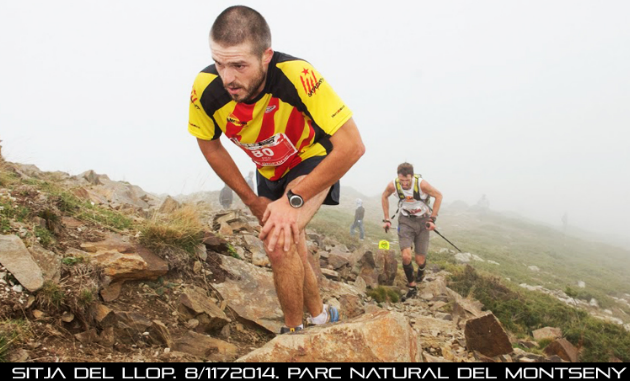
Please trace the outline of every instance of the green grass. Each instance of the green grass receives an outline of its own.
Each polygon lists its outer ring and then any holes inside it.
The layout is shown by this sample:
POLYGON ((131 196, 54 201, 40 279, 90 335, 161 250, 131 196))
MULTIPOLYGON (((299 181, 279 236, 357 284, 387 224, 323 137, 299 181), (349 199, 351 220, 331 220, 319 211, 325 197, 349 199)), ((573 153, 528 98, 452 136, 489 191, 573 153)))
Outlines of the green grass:
POLYGON ((9 350, 9 342, 5 336, 1 333, 0 334, 0 363, 6 362, 6 357, 9 350))
POLYGON ((30 214, 30 209, 24 206, 18 205, 14 205, 9 199, 2 197, 4 198, 0 198, 0 233, 8 233, 11 229, 10 221, 14 220, 18 222, 26 222, 30 214))
POLYGON ((13 172, 9 171, 6 164, 2 162, 2 160, 0 157, 0 187, 8 187, 14 184, 19 181, 16 176, 13 172))
POLYGON ((40 243, 43 247, 48 248, 52 246, 55 242, 54 235, 49 231, 45 228, 44 228, 37 226, 34 229, 35 235, 39 240, 40 243))
MULTIPOLYGON (((564 235, 559 230, 495 213, 489 213, 480 220, 480 216, 461 210, 450 212, 447 207, 440 211, 438 227, 441 233, 463 250, 480 256, 486 262, 472 261, 475 270, 467 270, 455 261, 453 253, 437 253, 441 248, 454 249, 438 235, 432 234, 428 258, 429 265, 435 264, 454 274, 450 286, 463 295, 470 295, 481 302, 499 318, 505 328, 518 337, 528 337, 533 330, 546 326, 561 327, 566 338, 581 349, 581 361, 608 361, 613 357, 630 362, 630 334, 620 326, 593 317, 584 310, 575 308, 541 292, 533 292, 520 288, 519 284, 539 285, 551 290, 564 290, 584 301, 597 300, 601 308, 608 308, 627 322, 630 309, 611 298, 630 294, 630 252, 613 246, 564 235), (586 288, 577 288, 578 280, 586 282, 586 288), (532 271, 527 267, 535 265, 540 268, 539 272, 532 271), (489 259, 500 264, 490 264, 489 259)), ((349 228, 353 220, 354 197, 338 208, 321 208, 309 226, 319 233, 336 239, 350 248, 357 240, 349 236, 349 228)), ((381 227, 380 198, 363 198, 366 209, 366 237, 375 241, 382 239, 397 240, 396 234, 385 235, 381 227)), ((374 300, 386 300, 380 291, 373 290, 374 300)))
POLYGON ((36 298, 40 306, 45 309, 50 310, 57 310, 64 303, 65 299, 65 293, 61 289, 59 285, 51 281, 46 281, 41 289, 37 293, 36 298))
POLYGON ((95 290, 84 288, 85 289, 81 289, 77 298, 77 302, 80 307, 85 308, 89 307, 95 300, 95 296, 93 295, 97 294, 97 290, 95 290))
MULTIPOLYGON (((350 215, 342 210, 330 208, 322 207, 317 213, 308 225, 308 228, 313 229, 326 236, 334 239, 348 247, 356 247, 359 243, 359 234, 358 229, 355 229, 355 237, 350 236, 350 227, 354 221, 354 215, 350 215)), ((369 242, 374 241, 386 240, 390 241, 398 238, 395 233, 386 234, 381 226, 377 223, 366 220, 364 222, 365 236, 365 240, 369 242)))
POLYGON ((229 255, 236 259, 241 259, 240 255, 239 255, 234 247, 229 243, 227 244, 228 248, 228 251, 229 255))
POLYGON ((80 220, 93 222, 119 231, 129 229, 133 224, 130 218, 117 211, 109 210, 93 204, 88 201, 80 199, 69 191, 51 185, 46 183, 45 187, 49 188, 49 192, 57 197, 57 205, 60 210, 80 220))
POLYGON ((571 307, 547 295, 541 293, 517 290, 511 285, 506 284, 497 277, 492 275, 476 271, 470 266, 461 266, 456 268, 449 282, 449 287, 465 296, 470 296, 478 300, 499 319, 505 328, 515 334, 530 334, 533 330, 547 326, 551 326, 561 328, 565 338, 575 345, 582 348, 581 361, 607 362, 614 356, 623 361, 630 361, 630 333, 625 331, 621 326, 599 320, 591 316, 585 311, 571 307))
POLYGON ((12 346, 22 344, 28 341, 33 335, 30 324, 27 320, 18 319, 16 320, 9 319, 7 320, 0 320, 0 363, 9 361, 7 358, 12 346))
POLYGON ((67 266, 73 266, 77 264, 82 263, 86 260, 85 259, 84 257, 66 257, 61 260, 62 264, 66 265, 67 266))
POLYGON ((389 302, 396 303, 399 301, 400 297, 399 293, 391 287, 378 286, 377 288, 367 291, 367 295, 373 298, 376 302, 380 304, 385 302, 389 302))

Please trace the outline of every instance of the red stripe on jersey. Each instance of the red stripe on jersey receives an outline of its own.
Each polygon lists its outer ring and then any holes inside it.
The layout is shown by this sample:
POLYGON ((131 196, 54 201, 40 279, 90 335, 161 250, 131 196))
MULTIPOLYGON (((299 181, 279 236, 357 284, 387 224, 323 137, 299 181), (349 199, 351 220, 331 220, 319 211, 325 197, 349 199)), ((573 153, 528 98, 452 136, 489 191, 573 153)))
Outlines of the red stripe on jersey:
POLYGON ((225 134, 229 138, 236 137, 239 142, 242 138, 239 134, 243 127, 252 120, 255 104, 237 103, 232 113, 228 119, 226 126, 225 134), (229 121, 232 116, 237 121, 229 121))
POLYGON ((301 146, 297 148, 298 152, 302 152, 300 151, 306 146, 312 142, 314 135, 314 130, 312 126, 312 122, 313 121, 309 120, 307 121, 309 130, 309 134, 308 138, 304 139, 300 145, 301 146))
POLYGON ((287 122, 285 133, 290 140, 294 147, 298 142, 304 130, 305 122, 303 114, 294 107, 292 110, 287 122))
MULTIPOLYGON (((285 133, 287 137, 292 143, 292 144, 296 146, 303 133, 305 126, 305 118, 303 114, 295 108, 293 108, 287 122, 285 133)), ((314 136, 314 130, 309 122, 308 126, 309 130, 308 138, 304 139, 300 145, 296 154, 282 166, 276 167, 273 177, 269 180, 274 181, 280 179, 287 169, 288 168, 292 168, 302 162, 302 158, 299 156, 300 150, 304 147, 309 145, 314 136)))
POLYGON ((277 98, 271 97, 264 114, 261 128, 258 136, 256 140, 258 142, 265 140, 269 138, 274 135, 275 131, 275 123, 274 114, 278 111, 279 107, 279 99, 277 98))

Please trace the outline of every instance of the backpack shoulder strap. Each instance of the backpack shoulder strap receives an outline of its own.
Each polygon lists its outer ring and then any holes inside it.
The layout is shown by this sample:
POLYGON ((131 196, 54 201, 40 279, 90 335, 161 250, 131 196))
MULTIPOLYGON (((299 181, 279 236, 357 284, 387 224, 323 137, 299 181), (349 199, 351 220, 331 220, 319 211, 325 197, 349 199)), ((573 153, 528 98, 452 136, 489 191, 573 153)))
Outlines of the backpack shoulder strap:
POLYGON ((413 195, 414 199, 415 199, 419 201, 421 200, 420 195, 419 186, 420 178, 423 177, 419 174, 417 174, 413 176, 415 181, 414 180, 413 195))
POLYGON ((398 178, 396 178, 394 182, 398 197, 402 200, 405 198, 400 182, 398 178))

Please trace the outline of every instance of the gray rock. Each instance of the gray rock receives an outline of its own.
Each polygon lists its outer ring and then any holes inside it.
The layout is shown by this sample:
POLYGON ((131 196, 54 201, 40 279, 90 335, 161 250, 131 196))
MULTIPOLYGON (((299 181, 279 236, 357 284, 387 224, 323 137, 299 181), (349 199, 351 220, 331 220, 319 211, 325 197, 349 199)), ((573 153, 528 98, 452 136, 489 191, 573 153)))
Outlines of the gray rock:
POLYGON ((194 318, 200 322, 196 327, 197 332, 203 332, 214 333, 219 331, 227 324, 231 321, 221 309, 215 304, 211 302, 205 291, 196 287, 192 287, 184 290, 180 296, 178 309, 180 321, 186 321, 194 318))
POLYGON ((153 344, 160 345, 164 345, 167 347, 171 347, 173 344, 170 332, 168 328, 159 320, 153 320, 151 326, 148 331, 150 340, 153 344))
POLYGON ((324 268, 322 268, 321 271, 324 276, 329 279, 333 280, 338 281, 341 279, 339 273, 336 271, 324 268))
POLYGON ((54 253, 44 248, 37 244, 34 244, 33 247, 29 248, 29 253, 30 251, 32 257, 39 266, 42 272, 45 281, 52 281, 56 283, 60 280, 61 266, 61 258, 54 253))
POLYGON ((0 235, 0 263, 27 289, 32 293, 38 290, 44 285, 44 279, 42 271, 38 265, 33 259, 30 253, 20 238, 14 235, 0 235))
POLYGON ((137 340, 138 336, 147 330, 152 324, 152 322, 142 314, 135 312, 116 312, 117 322, 116 326, 114 330, 117 338, 126 343, 134 344, 137 340))
POLYGON ((181 206, 179 202, 178 202, 170 196, 167 196, 166 198, 160 207, 158 211, 161 213, 171 213, 180 208, 181 206))
POLYGON ((238 359, 237 362, 396 362, 417 362, 421 360, 421 353, 422 349, 418 337, 405 316, 399 313, 380 310, 380 311, 360 316, 353 319, 330 325, 314 326, 290 335, 279 335, 263 347, 252 352, 238 359))
POLYGON ((172 348, 176 351, 187 353, 205 360, 218 361, 224 362, 229 361, 233 361, 238 356, 238 348, 230 343, 201 334, 189 331, 182 337, 176 340, 175 341, 172 348))
POLYGON ((493 314, 489 314, 476 318, 471 319, 466 322, 465 331, 467 349, 472 350, 476 350, 488 357, 494 357, 504 354, 508 354, 513 351, 511 343, 505 331, 499 322, 493 314))
POLYGON ((562 337, 562 330, 559 328, 549 327, 545 327, 532 331, 532 334, 535 340, 539 341, 545 339, 549 339, 553 340, 557 338, 562 337))
POLYGON ((255 323, 271 332, 278 333, 284 322, 283 314, 276 293, 272 273, 260 267, 223 255, 221 268, 230 274, 223 283, 212 284, 212 287, 220 293, 222 299, 228 301, 228 307, 240 317, 255 323))
POLYGON ((561 338, 558 338, 544 348, 544 353, 550 356, 556 355, 566 361, 574 362, 578 362, 579 355, 577 349, 569 342, 565 339, 561 338))

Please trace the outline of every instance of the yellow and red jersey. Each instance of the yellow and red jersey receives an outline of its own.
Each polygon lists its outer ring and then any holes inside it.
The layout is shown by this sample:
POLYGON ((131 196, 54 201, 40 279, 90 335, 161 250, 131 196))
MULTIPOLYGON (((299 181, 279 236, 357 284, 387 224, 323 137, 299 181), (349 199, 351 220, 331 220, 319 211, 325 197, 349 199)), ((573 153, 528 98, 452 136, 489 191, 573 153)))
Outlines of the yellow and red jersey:
POLYGON ((191 92, 189 114, 189 132, 198 139, 211 140, 219 138, 222 133, 250 156, 263 176, 272 181, 282 178, 289 170, 308 158, 316 156, 325 156, 332 148, 329 138, 352 116, 352 112, 337 95, 325 79, 307 62, 276 51, 269 65, 264 89, 255 99, 248 103, 236 103, 225 89, 214 65, 210 65, 197 75, 191 92))

